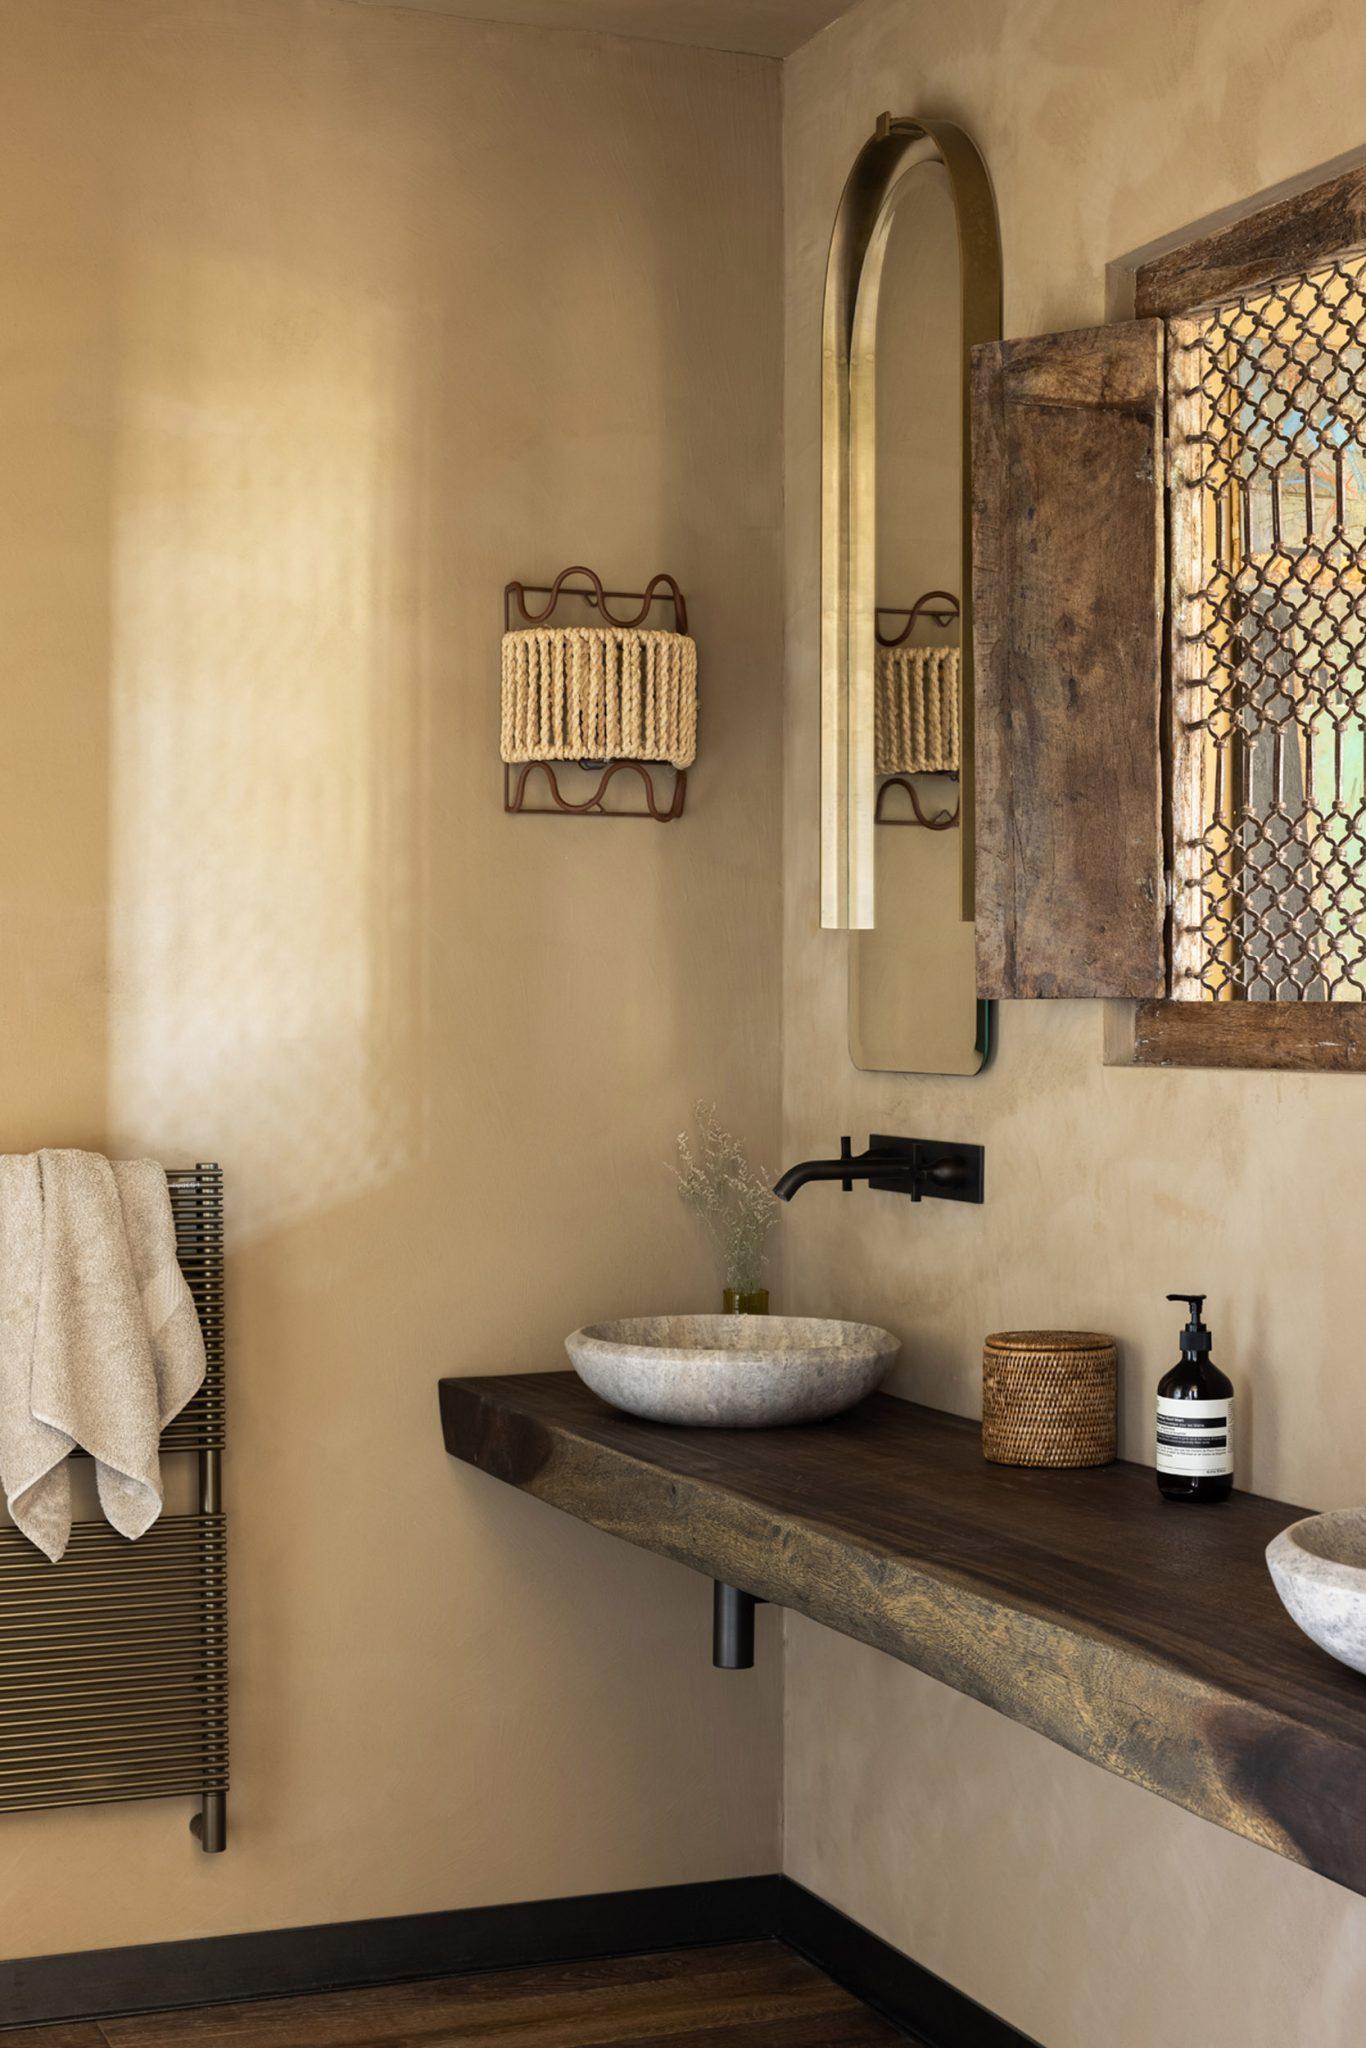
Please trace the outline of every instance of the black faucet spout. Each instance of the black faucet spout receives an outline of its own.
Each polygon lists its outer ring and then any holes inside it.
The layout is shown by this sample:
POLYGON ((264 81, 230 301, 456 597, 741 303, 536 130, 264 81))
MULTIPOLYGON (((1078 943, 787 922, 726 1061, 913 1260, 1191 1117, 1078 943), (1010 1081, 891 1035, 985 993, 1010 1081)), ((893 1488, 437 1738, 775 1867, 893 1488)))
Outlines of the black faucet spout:
POLYGON ((906 1160, 891 1154, 869 1151, 860 1155, 800 1162, 784 1172, 774 1186, 773 1193, 786 1202, 803 1186, 811 1182, 867 1180, 876 1175, 898 1174, 906 1172, 906 1160))
POLYGON ((805 1160, 789 1168, 775 1183, 773 1193, 786 1202, 807 1183, 839 1181, 848 1193, 856 1181, 868 1183, 874 1190, 909 1195, 915 1202, 928 1195, 959 1202, 981 1203, 983 1196, 983 1154, 981 1146, 950 1141, 904 1139, 873 1134, 865 1151, 853 1155, 850 1138, 842 1139, 840 1157, 805 1160))

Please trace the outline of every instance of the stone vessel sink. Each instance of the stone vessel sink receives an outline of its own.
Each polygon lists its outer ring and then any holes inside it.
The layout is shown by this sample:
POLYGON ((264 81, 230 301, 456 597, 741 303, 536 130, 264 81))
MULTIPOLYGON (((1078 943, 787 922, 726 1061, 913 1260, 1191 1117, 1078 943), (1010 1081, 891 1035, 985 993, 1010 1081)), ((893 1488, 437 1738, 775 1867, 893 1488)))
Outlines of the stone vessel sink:
POLYGON ((1266 1551, 1267 1562, 1279 1596, 1298 1626, 1334 1658, 1366 1674, 1366 1507, 1328 1512, 1298 1521, 1272 1540, 1266 1551))
POLYGON ((852 1406, 876 1388, 894 1361, 900 1341, 883 1329, 858 1323, 816 1318, 716 1314, 660 1316, 603 1322, 579 1329, 566 1339, 566 1349, 577 1373, 592 1390, 616 1408, 652 1421, 693 1426, 757 1428, 821 1420, 852 1406))

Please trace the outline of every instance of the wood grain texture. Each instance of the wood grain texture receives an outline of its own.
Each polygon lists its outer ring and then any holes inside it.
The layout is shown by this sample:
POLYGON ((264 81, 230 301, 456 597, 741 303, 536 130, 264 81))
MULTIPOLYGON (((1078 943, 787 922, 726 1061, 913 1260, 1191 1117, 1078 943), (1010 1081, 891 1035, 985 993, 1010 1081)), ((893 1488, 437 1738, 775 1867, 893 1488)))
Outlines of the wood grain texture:
POLYGON ((978 783, 976 912, 979 995, 987 998, 1165 995, 1161 734, 1164 568, 1162 530, 1163 333, 1160 322, 1149 321, 981 346, 973 352, 973 571, 978 783))
POLYGON ((413 1984, 104 2021, 85 2038, 45 2043, 41 2033, 17 2038, 32 2048, 211 2048, 432 2048, 655 2048, 732 2048, 877 2048, 905 2037, 798 1955, 774 1940, 719 1948, 471 1974, 413 1984))
POLYGON ((1141 1002, 1135 1006, 1130 1064, 1142 1066, 1350 1072, 1366 1072, 1366 1005, 1357 1003, 1292 1002, 1280 1003, 1141 1002))
POLYGON ((1306 1510, 1243 1493, 1216 1509, 1163 1503, 1148 1468, 1127 1464, 1064 1473, 986 1466, 977 1424, 878 1395, 832 1423, 766 1433, 668 1429, 611 1412, 569 1373, 442 1381, 445 1440, 452 1454, 617 1536, 793 1609, 903 1660, 1110 1770, 1357 1891, 1366 1891, 1366 1683, 1303 1638, 1279 1604, 1263 1560, 1267 1542, 1306 1510))
POLYGON ((6 2048, 108 2048, 107 2038, 98 2025, 92 2023, 60 2024, 39 2027, 4 2028, 3 2013, 0 2013, 0 2038, 6 2048))
POLYGON ((1135 273, 1135 311, 1141 317, 1170 315, 1203 307, 1312 266, 1366 242, 1366 166, 1357 166, 1323 183, 1277 201, 1203 237, 1184 244, 1140 266, 1135 273))

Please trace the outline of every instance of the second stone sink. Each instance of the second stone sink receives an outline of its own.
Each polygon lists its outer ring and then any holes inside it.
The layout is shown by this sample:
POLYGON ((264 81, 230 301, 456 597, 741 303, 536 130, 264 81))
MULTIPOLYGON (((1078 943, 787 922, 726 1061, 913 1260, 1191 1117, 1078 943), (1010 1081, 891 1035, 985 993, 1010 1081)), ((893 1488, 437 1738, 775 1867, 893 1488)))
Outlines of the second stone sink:
POLYGON ((566 1348, 579 1377, 606 1401, 627 1412, 659 1423, 755 1429, 825 1419, 852 1406, 878 1386, 896 1357, 900 1340, 876 1326, 819 1318, 717 1314, 632 1318, 584 1326, 566 1339, 566 1348))
POLYGON ((1274 1539, 1266 1550, 1267 1562, 1279 1596, 1298 1626, 1335 1659, 1366 1675, 1366 1508, 1327 1511, 1294 1523, 1274 1539))

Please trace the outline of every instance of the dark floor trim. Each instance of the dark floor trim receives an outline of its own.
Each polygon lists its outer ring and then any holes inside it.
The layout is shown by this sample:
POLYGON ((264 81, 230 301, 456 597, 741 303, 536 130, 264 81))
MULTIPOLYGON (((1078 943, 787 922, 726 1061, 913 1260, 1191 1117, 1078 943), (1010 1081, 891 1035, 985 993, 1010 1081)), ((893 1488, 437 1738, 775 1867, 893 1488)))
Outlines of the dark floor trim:
POLYGON ((74 1953, 0 1963, 0 2028, 354 1987, 487 1968, 537 1964, 760 1938, 776 1932, 779 1878, 760 1876, 514 1904, 74 1953))
POLYGON ((0 2043, 7 2028, 350 1988, 489 1968, 523 1966, 769 1937, 780 1938, 927 2048, 1039 2048, 1024 2035, 803 1887, 773 1875, 84 1952, 0 1962, 0 2043))
POLYGON ((791 1879, 779 1879, 778 1932, 780 1938, 907 2033, 924 2048, 1040 2048, 1038 2044, 909 1957, 791 1879))

